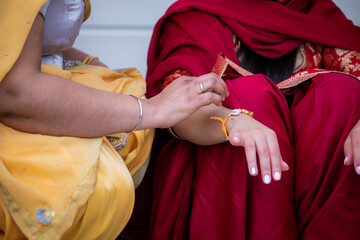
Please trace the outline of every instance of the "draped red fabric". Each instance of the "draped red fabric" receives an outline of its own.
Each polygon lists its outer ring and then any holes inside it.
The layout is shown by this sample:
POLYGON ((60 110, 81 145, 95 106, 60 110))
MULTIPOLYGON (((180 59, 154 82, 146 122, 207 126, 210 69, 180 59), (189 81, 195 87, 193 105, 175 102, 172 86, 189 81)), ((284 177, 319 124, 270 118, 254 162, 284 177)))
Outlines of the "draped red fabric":
MULTIPOLYGON (((351 167, 344 166, 343 144, 351 129, 360 118, 360 83, 354 78, 343 74, 327 73, 319 75, 295 88, 293 92, 285 94, 268 78, 259 74, 241 77, 226 81, 230 94, 223 103, 224 107, 249 109, 255 113, 254 118, 276 132, 282 156, 290 167, 290 171, 284 173, 281 181, 265 185, 260 176, 251 177, 248 172, 243 147, 232 147, 228 142, 211 146, 200 146, 173 138, 160 147, 155 160, 152 198, 147 201, 151 204, 148 239, 236 239, 242 240, 277 239, 341 239, 354 240, 360 237, 360 178, 351 167)), ((222 53, 235 63, 239 63, 233 45, 232 32, 236 33, 241 41, 260 54, 270 57, 278 57, 297 47, 304 41, 311 41, 360 51, 360 30, 347 20, 338 8, 330 0, 306 1, 286 0, 282 3, 263 0, 178 0, 159 21, 154 30, 149 51, 147 80, 149 97, 160 93, 162 77, 174 69, 183 69, 196 76, 211 72, 218 53, 222 53)))
POLYGON ((292 94, 294 101, 289 110, 286 98, 272 82, 262 75, 256 75, 237 78, 227 82, 230 94, 223 104, 230 108, 248 108, 256 113, 255 118, 276 132, 282 156, 290 167, 290 171, 284 173, 281 181, 265 185, 260 176, 252 177, 248 174, 243 147, 233 147, 228 143, 219 144, 214 146, 198 146, 185 141, 174 139, 165 144, 156 160, 151 214, 149 224, 149 239, 238 239, 242 240, 273 239, 342 239, 353 240, 358 239, 360 219, 360 178, 351 167, 343 166, 343 145, 346 137, 360 117, 360 83, 355 79, 345 74, 321 74, 299 86, 292 94))
POLYGON ((169 142, 161 152, 156 161, 152 211, 149 228, 150 234, 150 239, 274 239, 296 239, 297 231, 293 200, 294 152, 291 142, 292 136, 289 113, 285 98, 273 83, 261 75, 252 76, 235 79, 228 83, 230 95, 223 104, 230 108, 247 108, 259 113, 256 118, 276 131, 283 156, 287 161, 292 170, 283 175, 283 181, 268 185, 262 183, 261 177, 252 177, 248 175, 244 149, 232 147, 228 142, 214 146, 197 146, 185 141, 173 140, 169 142), (259 101, 266 104, 265 108, 259 101))
POLYGON ((165 71, 181 68, 188 70, 195 75, 206 73, 205 70, 193 69, 205 67, 207 71, 215 61, 217 53, 224 52, 232 61, 236 61, 236 57, 232 49, 232 44, 217 45, 213 42, 223 42, 222 38, 231 41, 230 31, 234 32, 242 42, 259 54, 268 57, 279 57, 298 47, 304 40, 347 49, 360 50, 360 28, 354 25, 331 0, 284 0, 282 4, 277 1, 259 0, 180 0, 173 4, 155 26, 149 49, 147 81, 149 82, 149 95, 153 95, 159 92, 157 81, 163 77, 165 71), (196 60, 199 54, 205 62, 199 66, 196 60), (187 50, 173 51, 178 46, 186 46, 187 50), (183 34, 191 36, 191 38, 181 38, 183 34))

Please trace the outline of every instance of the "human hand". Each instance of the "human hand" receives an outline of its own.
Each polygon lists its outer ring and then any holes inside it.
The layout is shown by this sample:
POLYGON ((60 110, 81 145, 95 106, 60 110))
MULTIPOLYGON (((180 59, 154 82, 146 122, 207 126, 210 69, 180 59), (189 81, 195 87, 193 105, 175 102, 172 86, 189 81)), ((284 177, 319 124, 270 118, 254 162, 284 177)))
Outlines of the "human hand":
POLYGON ((271 176, 276 181, 280 180, 282 171, 287 171, 289 168, 287 164, 282 159, 276 135, 274 131, 259 122, 253 118, 245 114, 241 114, 238 116, 229 118, 226 122, 226 127, 228 131, 230 143, 235 146, 243 146, 245 149, 245 153, 248 164, 248 168, 250 175, 254 176, 258 175, 257 156, 258 155, 263 182, 267 184, 271 183, 271 176))
POLYGON ((360 175, 360 119, 351 131, 345 141, 344 146, 345 159, 344 162, 345 165, 352 165, 353 163, 356 172, 360 175))
POLYGON ((160 126, 158 127, 164 128, 172 126, 184 120, 201 107, 211 104, 215 104, 221 106, 222 102, 229 94, 225 83, 219 76, 213 73, 206 74, 199 77, 183 76, 177 79, 169 85, 159 94, 149 99, 149 103, 156 106, 156 111, 159 118, 160 126))

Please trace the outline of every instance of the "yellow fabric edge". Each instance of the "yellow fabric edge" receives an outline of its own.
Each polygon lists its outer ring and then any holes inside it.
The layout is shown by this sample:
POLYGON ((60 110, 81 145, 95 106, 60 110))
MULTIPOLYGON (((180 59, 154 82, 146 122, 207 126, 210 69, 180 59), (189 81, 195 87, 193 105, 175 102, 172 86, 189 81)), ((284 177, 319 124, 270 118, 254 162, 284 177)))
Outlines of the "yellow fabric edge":
POLYGON ((130 148, 132 144, 131 141, 130 143, 131 139, 129 136, 129 141, 125 148, 118 150, 118 152, 123 158, 131 175, 133 176, 137 172, 147 159, 147 158, 150 154, 154 137, 155 133, 155 129, 145 129, 147 130, 136 131, 131 133, 132 137, 134 138, 133 141, 137 141, 140 146, 141 144, 141 148, 137 148, 132 151, 128 148, 130 148), (141 161, 137 162, 136 161, 137 158, 143 159, 141 161), (128 159, 132 159, 130 163, 126 163, 128 159))
POLYGON ((0 33, 3 35, 0 39, 0 82, 11 69, 15 63, 19 56, 25 43, 34 21, 39 11, 46 1, 47 0, 0 0, 0 33))

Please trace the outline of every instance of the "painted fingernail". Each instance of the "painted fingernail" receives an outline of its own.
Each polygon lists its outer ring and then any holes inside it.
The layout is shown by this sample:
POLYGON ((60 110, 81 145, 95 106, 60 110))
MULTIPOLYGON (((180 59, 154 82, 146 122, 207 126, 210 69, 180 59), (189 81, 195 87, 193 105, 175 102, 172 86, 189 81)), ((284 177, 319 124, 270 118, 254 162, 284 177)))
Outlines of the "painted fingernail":
POLYGON ((357 166, 356 169, 357 174, 360 175, 360 166, 357 166))
POLYGON ((265 175, 263 180, 265 184, 269 184, 271 181, 271 179, 269 175, 265 175))
POLYGON ((250 169, 251 171, 251 175, 255 175, 256 173, 256 168, 255 167, 251 167, 250 169))
POLYGON ((274 180, 278 181, 279 180, 281 179, 281 175, 280 172, 275 172, 274 175, 274 180))
POLYGON ((348 159, 349 159, 347 155, 344 160, 344 164, 347 164, 348 159))
POLYGON ((287 163, 283 161, 282 164, 283 162, 283 166, 285 166, 287 172, 288 169, 289 171, 289 167, 287 163))

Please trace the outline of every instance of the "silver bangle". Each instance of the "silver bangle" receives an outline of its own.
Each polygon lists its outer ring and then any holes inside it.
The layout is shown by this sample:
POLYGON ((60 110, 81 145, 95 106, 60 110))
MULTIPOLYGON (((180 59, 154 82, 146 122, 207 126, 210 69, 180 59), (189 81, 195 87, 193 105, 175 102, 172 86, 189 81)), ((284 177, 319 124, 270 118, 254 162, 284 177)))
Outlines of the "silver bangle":
POLYGON ((168 127, 168 131, 176 138, 180 140, 186 140, 182 138, 180 136, 176 134, 174 130, 173 131, 172 127, 168 127))
POLYGON ((137 123, 137 124, 134 129, 129 132, 136 131, 140 124, 142 119, 143 110, 142 108, 142 104, 139 98, 133 95, 128 95, 135 98, 138 102, 139 106, 139 110, 140 114, 139 115, 139 119, 137 123))

